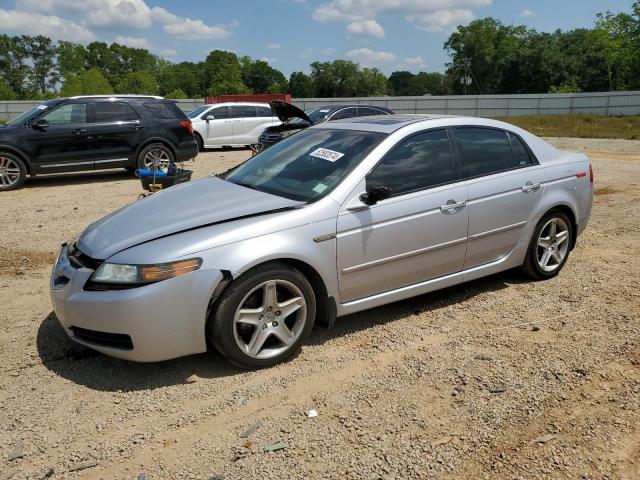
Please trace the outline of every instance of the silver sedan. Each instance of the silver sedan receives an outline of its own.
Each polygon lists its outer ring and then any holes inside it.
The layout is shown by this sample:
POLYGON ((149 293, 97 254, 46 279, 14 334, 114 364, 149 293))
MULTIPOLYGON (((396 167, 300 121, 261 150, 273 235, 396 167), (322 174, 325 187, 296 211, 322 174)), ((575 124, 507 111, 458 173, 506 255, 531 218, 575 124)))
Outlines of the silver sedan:
POLYGON ((225 173, 169 188, 115 212, 89 226, 80 237, 62 246, 51 275, 51 296, 56 316, 72 340, 109 355, 136 361, 157 361, 217 349, 232 363, 245 368, 266 367, 288 359, 300 349, 315 323, 332 324, 338 317, 518 267, 535 279, 549 279, 560 272, 590 216, 594 181, 590 162, 584 154, 561 152, 534 135, 509 124, 486 119, 419 115, 393 115, 352 119, 318 125, 298 133, 225 173))

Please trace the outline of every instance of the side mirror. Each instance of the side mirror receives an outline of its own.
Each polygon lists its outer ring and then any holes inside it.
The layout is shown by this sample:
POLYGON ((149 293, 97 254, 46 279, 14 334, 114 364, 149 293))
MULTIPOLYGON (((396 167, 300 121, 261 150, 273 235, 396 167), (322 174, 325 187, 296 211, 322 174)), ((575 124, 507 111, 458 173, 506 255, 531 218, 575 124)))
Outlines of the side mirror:
POLYGON ((50 126, 48 122, 46 119, 38 119, 32 124, 32 128, 43 130, 50 126))
POLYGON ((366 192, 360 196, 360 200, 366 205, 371 206, 377 204, 378 202, 391 197, 392 193, 392 189, 386 186, 382 185, 376 185, 372 186, 367 186, 366 192))
POLYGON ((207 122, 215 119, 214 115, 207 115, 205 118, 205 119, 207 122))

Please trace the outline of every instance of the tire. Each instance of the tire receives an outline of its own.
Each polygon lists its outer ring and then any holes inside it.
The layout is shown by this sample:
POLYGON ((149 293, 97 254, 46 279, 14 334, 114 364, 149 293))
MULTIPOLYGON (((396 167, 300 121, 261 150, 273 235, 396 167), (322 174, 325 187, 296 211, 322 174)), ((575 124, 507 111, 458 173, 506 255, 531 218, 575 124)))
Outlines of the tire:
POLYGON ((0 192, 14 190, 21 188, 26 180, 27 174, 27 169, 25 163, 17 156, 8 152, 0 152, 0 192))
POLYGON ((172 151, 165 145, 161 143, 151 143, 143 148, 138 156, 137 163, 137 168, 146 168, 150 167, 155 158, 157 162, 160 165, 162 170, 166 171, 169 163, 174 161, 174 156, 172 151))
POLYGON ((228 286, 220 297, 208 327, 208 334, 219 351, 229 362, 243 369, 256 369, 269 367, 287 360, 297 353, 308 337, 313 327, 316 311, 316 301, 312 286, 301 272, 283 263, 272 262, 250 270, 228 286), (267 298, 267 291, 273 292, 272 285, 276 287, 276 301, 271 303, 267 298), (246 309, 248 313, 242 315, 243 320, 238 320, 240 316, 239 309, 246 309))
POLYGON ((197 133, 194 133, 195 138, 197 142, 198 150, 200 152, 206 151, 205 150, 205 149, 202 137, 197 133))
POLYGON ((563 268, 569 256, 574 236, 573 224, 566 214, 558 210, 552 210, 541 219, 534 230, 522 268, 525 273, 536 280, 543 280, 555 277, 563 268), (555 230, 550 230, 555 222, 555 230), (561 234, 566 231, 566 235, 561 234))

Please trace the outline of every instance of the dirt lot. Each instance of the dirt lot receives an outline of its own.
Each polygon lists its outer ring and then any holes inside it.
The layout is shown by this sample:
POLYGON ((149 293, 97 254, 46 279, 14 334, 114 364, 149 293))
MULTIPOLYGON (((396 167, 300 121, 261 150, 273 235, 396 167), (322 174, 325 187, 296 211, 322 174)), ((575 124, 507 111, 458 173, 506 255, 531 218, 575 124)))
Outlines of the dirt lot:
MULTIPOLYGON (((446 479, 640 478, 640 142, 620 152, 615 143, 579 141, 574 148, 592 148, 597 186, 592 220, 560 276, 548 282, 532 283, 514 271, 340 319, 333 330, 316 330, 300 355, 287 364, 259 372, 243 372, 229 366, 214 352, 157 364, 134 364, 112 359, 72 344, 62 332, 51 310, 48 292, 49 269, 57 246, 106 213, 137 198, 140 183, 122 171, 31 179, 24 190, 0 195, 0 478, 100 478, 195 479, 361 479, 441 478, 446 479), (263 445, 281 440, 289 444, 285 450, 265 454, 263 445), (320 413, 313 419, 305 414, 313 407, 320 413)), ((248 156, 246 151, 212 152, 199 156, 194 168, 197 177, 223 170, 248 156)))

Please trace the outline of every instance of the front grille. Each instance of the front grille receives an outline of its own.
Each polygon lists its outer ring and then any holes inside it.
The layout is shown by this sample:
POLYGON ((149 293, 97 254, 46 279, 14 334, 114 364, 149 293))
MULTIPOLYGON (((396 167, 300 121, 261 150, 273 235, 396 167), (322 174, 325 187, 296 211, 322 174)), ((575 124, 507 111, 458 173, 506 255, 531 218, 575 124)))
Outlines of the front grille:
POLYGON ((86 329, 79 327, 71 326, 70 329, 75 337, 83 341, 100 346, 110 347, 128 350, 132 350, 133 346, 132 341, 129 335, 103 332, 86 329))
POLYGON ((101 260, 94 259, 88 256, 81 252, 75 243, 69 246, 68 255, 70 263, 76 268, 87 268, 93 270, 95 270, 104 262, 101 260))
POLYGON ((278 141, 283 137, 280 133, 273 133, 265 132, 260 135, 259 139, 260 143, 274 143, 278 141))

